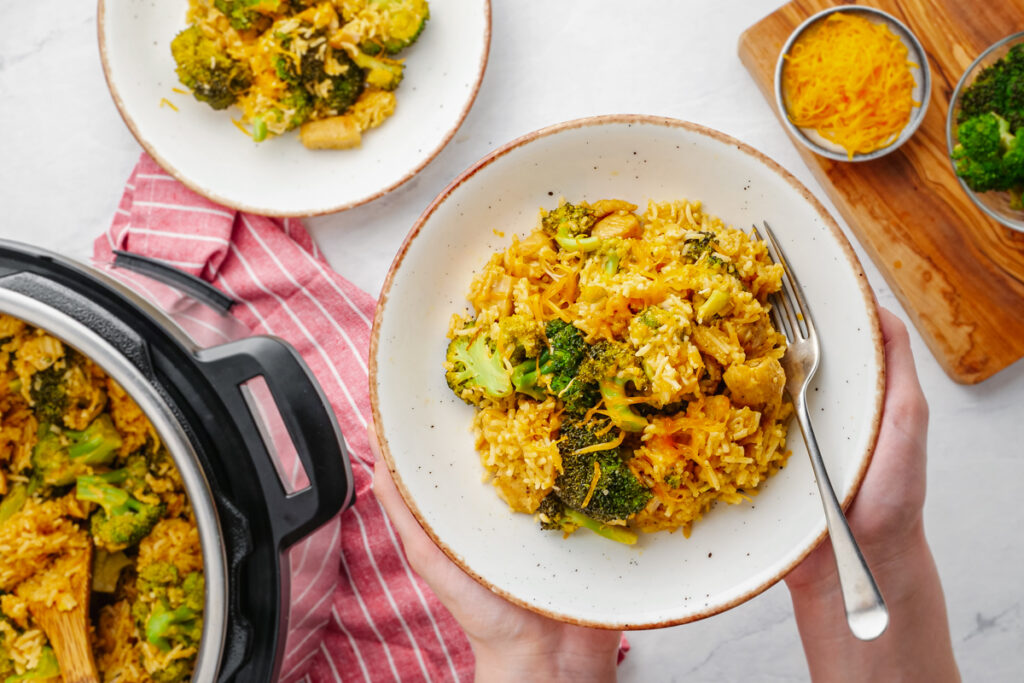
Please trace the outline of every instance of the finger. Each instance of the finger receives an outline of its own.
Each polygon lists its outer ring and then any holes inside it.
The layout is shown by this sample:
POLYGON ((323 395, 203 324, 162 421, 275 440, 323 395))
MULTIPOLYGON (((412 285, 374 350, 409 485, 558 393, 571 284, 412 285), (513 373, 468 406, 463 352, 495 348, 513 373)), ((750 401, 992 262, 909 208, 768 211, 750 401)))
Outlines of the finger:
POLYGON ((434 552, 440 552, 426 534, 404 501, 382 456, 374 427, 371 422, 367 430, 371 450, 376 458, 374 470, 373 492, 397 531, 411 563, 421 565, 434 552))
POLYGON ((384 508, 385 512, 404 540, 405 536, 410 530, 410 523, 419 530, 419 525, 402 499, 380 450, 378 438, 372 422, 367 429, 367 434, 372 452, 375 456, 374 477, 372 488, 375 496, 384 508))
POLYGON ((879 314, 883 338, 885 343, 886 365, 890 380, 887 384, 893 381, 908 382, 914 387, 920 390, 915 364, 910 345, 910 338, 907 328, 897 316, 887 309, 879 307, 879 314))
POLYGON ((898 317, 886 309, 880 307, 879 312, 883 337, 885 341, 886 381, 886 402, 883 426, 891 426, 916 445, 923 449, 925 444, 928 418, 927 402, 921 387, 910 345, 910 338, 906 327, 898 317))

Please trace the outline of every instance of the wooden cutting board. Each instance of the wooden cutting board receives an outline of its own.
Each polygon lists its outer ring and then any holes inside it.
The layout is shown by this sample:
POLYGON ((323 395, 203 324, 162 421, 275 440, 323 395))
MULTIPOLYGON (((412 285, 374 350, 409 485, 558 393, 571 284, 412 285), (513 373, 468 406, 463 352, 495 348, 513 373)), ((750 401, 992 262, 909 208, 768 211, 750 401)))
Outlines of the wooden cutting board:
MULTIPOLYGON (((978 383, 1024 356, 1024 234, 1004 228, 983 214, 962 191, 946 155, 945 122, 950 99, 958 80, 976 56, 1000 38, 1024 27, 1024 0, 977 2, 965 0, 876 0, 868 4, 896 16, 915 33, 928 54, 932 78, 931 101, 924 120, 915 135, 899 150, 878 160, 856 164, 835 162, 819 157, 794 140, 795 145, 908 312, 934 354, 951 378, 960 383, 978 383)), ((794 0, 744 32, 739 40, 739 56, 771 104, 775 106, 773 78, 780 50, 791 32, 811 14, 841 3, 828 0, 794 0)))

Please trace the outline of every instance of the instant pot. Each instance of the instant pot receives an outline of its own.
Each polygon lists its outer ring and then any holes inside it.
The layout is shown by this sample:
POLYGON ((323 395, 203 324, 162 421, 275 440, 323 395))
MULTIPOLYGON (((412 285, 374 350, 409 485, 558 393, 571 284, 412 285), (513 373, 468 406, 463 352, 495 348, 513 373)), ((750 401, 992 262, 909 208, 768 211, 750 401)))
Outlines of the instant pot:
POLYGON ((206 282, 156 261, 121 252, 110 266, 92 268, 20 243, 0 241, 0 311, 42 328, 94 360, 131 395, 150 420, 178 467, 195 510, 206 574, 205 623, 193 681, 273 681, 279 674, 290 623, 312 621, 291 611, 290 586, 295 578, 287 552, 354 501, 351 467, 333 411, 311 372, 292 346, 271 336, 254 336, 228 312, 234 302, 206 282), (285 457, 296 458, 304 475, 296 488, 281 465, 285 457))

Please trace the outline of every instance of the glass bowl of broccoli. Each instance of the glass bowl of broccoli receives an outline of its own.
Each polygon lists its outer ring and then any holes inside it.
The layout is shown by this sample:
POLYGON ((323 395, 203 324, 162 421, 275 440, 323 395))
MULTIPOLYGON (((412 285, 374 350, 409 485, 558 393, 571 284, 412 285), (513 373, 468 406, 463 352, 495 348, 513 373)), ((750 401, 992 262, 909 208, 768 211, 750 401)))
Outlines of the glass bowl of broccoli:
POLYGON ((979 55, 964 73, 953 93, 947 118, 947 145, 954 172, 968 197, 987 215, 1008 228, 1024 232, 1024 31, 1008 36, 992 45, 979 55))

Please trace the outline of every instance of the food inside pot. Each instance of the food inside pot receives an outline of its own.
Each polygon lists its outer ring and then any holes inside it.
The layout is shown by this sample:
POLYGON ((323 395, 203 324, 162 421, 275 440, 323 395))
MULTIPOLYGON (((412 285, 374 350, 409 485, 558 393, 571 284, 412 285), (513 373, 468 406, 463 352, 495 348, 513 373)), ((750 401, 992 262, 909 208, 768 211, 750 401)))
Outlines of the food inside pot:
POLYGON ((126 392, 91 360, 44 331, 10 316, 0 314, 0 682, 59 680, 67 644, 51 625, 54 616, 72 621, 75 613, 83 614, 99 677, 103 681, 185 681, 191 678, 202 632, 205 589, 202 558, 196 521, 180 475, 150 421, 126 392), (88 578, 86 589, 74 590, 88 578))

